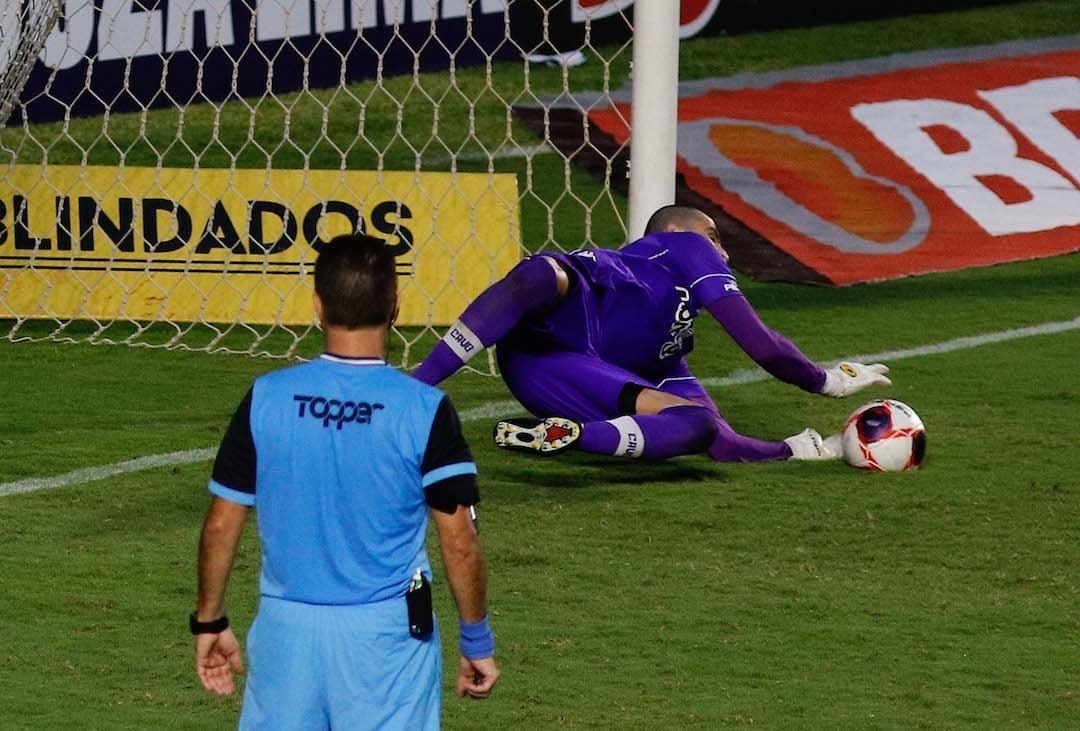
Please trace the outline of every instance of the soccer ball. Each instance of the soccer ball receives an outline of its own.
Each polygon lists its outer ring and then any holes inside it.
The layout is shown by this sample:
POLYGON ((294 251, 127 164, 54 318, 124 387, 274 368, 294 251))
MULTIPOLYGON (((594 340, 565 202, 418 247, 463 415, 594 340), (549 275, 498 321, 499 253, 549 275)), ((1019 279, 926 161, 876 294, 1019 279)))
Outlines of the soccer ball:
POLYGON ((926 431, 922 420, 908 405, 895 400, 884 399, 873 401, 858 408, 848 419, 842 433, 842 449, 845 460, 854 467, 879 471, 898 472, 918 468, 924 459, 926 450, 926 431))

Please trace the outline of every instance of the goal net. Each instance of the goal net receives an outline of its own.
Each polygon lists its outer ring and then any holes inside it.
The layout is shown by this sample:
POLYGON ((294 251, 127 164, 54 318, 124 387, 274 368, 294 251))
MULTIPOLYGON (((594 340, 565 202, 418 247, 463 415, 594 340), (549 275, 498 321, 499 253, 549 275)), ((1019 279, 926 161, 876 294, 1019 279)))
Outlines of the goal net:
POLYGON ((61 7, 58 0, 27 0, 21 3, 8 0, 0 7, 0 125, 6 123, 24 85, 49 33, 60 16, 61 7))
POLYGON ((402 310, 390 347, 395 363, 413 366, 472 298, 529 252, 622 244, 626 239, 625 167, 619 146, 593 144, 585 117, 559 116, 558 109, 609 101, 630 77, 631 27, 627 0, 125 0, 4 0, 2 104, 13 111, 0 136, 0 331, 6 339, 123 344, 281 357, 307 357, 319 346, 311 303, 312 267, 320 245, 333 235, 358 230, 383 238, 398 256, 402 310), (551 143, 568 123, 578 149, 551 143))

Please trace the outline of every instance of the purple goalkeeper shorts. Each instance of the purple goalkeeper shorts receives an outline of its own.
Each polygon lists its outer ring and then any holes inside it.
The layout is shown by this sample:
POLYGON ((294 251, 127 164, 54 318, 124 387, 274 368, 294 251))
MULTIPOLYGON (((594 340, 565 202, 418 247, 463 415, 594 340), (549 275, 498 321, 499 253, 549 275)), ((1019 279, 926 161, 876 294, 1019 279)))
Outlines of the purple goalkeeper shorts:
POLYGON ((527 352, 500 346, 497 350, 498 363, 504 380, 511 392, 529 412, 538 417, 561 416, 582 422, 613 419, 625 414, 619 407, 619 396, 628 383, 668 393, 714 407, 708 394, 681 359, 666 373, 655 380, 648 379, 589 355, 561 350, 538 352, 527 352))

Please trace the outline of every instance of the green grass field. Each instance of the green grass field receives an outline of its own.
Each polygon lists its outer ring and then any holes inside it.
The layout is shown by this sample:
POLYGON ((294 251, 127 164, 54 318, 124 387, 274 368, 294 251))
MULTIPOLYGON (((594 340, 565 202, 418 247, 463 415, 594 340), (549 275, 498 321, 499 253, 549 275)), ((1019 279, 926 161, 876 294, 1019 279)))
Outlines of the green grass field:
MULTIPOLYGON (((893 389, 838 401, 808 395, 773 381, 713 390, 714 397, 736 429, 776 439, 804 428, 837 429, 851 409, 875 395, 891 395, 916 407, 929 427, 929 458, 923 471, 896 476, 864 473, 839 464, 717 465, 701 457, 648 465, 574 455, 545 462, 499 452, 490 444, 490 419, 465 423, 483 476, 481 518, 491 574, 491 604, 505 676, 492 699, 478 703, 445 698, 447 728, 714 728, 720 726, 1066 728, 1080 726, 1080 588, 1080 452, 1075 431, 1080 412, 1080 330, 896 361, 893 389)), ((198 688, 185 622, 194 601, 194 557, 210 465, 203 462, 0 499, 0 729, 221 729, 235 724, 240 699, 213 699, 198 688)), ((279 361, 136 348, 3 342, 0 346, 5 402, 0 428, 0 484, 175 450, 213 447, 252 377, 283 364, 279 361)), ((765 320, 819 359, 904 348, 1080 316, 1080 254, 1050 259, 838 289, 745 283, 744 289, 765 320)), ((1080 31, 1080 9, 1072 2, 1043 2, 958 13, 695 41, 685 44, 681 61, 687 77, 795 65, 899 51, 1080 31)), ((701 318, 692 365, 700 376, 721 376, 751 364, 707 318, 701 318)), ((238 628, 247 628, 256 607, 257 541, 248 531, 231 587, 230 612, 238 628)), ((461 412, 510 397, 500 381, 469 372, 446 384, 461 412)), ((529 246, 544 243, 540 204, 523 207, 529 246)), ((448 592, 440 584, 435 593, 444 626, 454 626, 448 592)), ((571 246, 579 230, 559 214, 556 239, 571 246)), ((600 241, 618 241, 618 221, 612 216, 600 241)), ((446 657, 454 660, 453 629, 445 635, 446 657)), ((246 130, 236 109, 221 113, 246 130)), ((584 191, 595 183, 573 173, 584 191)))

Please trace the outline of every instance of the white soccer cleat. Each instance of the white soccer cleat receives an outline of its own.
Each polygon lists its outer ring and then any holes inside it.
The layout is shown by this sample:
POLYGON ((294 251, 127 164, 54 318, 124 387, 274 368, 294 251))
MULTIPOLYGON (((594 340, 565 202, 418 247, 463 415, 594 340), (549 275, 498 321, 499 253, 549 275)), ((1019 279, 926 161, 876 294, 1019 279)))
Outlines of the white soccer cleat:
POLYGON ((496 445, 507 450, 529 451, 546 456, 553 455, 570 447, 581 437, 581 425, 569 419, 558 417, 549 417, 543 420, 526 418, 502 420, 498 422, 494 430, 493 437, 496 445))
POLYGON ((842 455, 840 435, 834 435, 824 439, 816 430, 808 428, 800 433, 783 440, 792 449, 792 460, 822 461, 839 459, 842 455))

